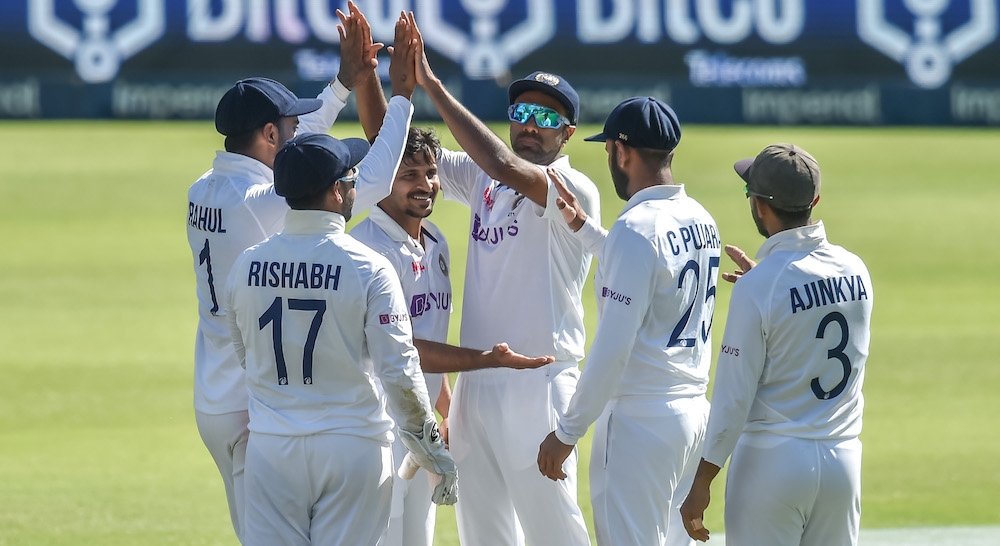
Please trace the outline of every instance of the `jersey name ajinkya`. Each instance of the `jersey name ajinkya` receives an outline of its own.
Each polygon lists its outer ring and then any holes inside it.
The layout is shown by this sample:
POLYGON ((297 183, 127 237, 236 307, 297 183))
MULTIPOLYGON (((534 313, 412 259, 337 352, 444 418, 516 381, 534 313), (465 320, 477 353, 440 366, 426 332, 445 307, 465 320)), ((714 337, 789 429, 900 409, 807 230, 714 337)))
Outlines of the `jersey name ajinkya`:
POLYGON ((806 310, 831 304, 868 299, 868 293, 861 275, 851 275, 819 279, 802 285, 802 290, 801 294, 798 287, 789 288, 791 306, 793 314, 800 310, 806 310))
POLYGON ((223 208, 209 207, 199 205, 189 201, 188 225, 198 230, 219 233, 227 233, 223 223, 223 208))
POLYGON ((252 287, 291 288, 295 289, 299 288, 337 290, 339 284, 341 269, 340 265, 334 266, 330 264, 295 262, 271 262, 251 261, 249 265, 247 286, 252 287))

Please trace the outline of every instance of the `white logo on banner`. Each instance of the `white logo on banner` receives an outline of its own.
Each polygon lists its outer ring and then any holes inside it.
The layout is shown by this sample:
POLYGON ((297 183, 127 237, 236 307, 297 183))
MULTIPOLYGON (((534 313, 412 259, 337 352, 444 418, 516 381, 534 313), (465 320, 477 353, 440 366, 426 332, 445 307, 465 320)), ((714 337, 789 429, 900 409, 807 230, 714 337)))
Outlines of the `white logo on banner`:
POLYGON ((490 78, 506 74, 512 65, 552 39, 555 33, 555 0, 526 0, 526 19, 503 33, 500 32, 499 15, 510 0, 461 0, 461 4, 471 16, 471 34, 467 35, 462 30, 449 24, 441 13, 441 0, 416 0, 416 11, 425 42, 435 50, 462 65, 466 74, 471 78, 490 78))
POLYGON ((54 0, 28 0, 28 29, 34 38, 59 54, 74 61, 78 75, 87 83, 103 83, 111 80, 116 76, 122 62, 157 40, 165 33, 165 17, 163 0, 137 0, 137 18, 111 33, 109 13, 118 0, 72 0, 83 15, 82 32, 56 17, 54 0))
POLYGON ((891 58, 903 64, 911 81, 921 87, 931 89, 940 87, 949 80, 953 67, 996 39, 998 33, 996 0, 970 0, 970 21, 946 35, 942 35, 940 17, 952 0, 902 0, 905 6, 915 17, 913 37, 885 20, 884 0, 857 0, 858 33, 862 40, 891 58))

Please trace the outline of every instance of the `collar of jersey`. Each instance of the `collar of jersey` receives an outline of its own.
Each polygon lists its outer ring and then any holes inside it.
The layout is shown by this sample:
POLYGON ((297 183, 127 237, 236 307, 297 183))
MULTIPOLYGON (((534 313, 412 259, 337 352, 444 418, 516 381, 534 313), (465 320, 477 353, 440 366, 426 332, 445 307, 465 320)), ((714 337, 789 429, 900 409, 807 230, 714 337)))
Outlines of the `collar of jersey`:
POLYGON ((787 251, 806 250, 814 248, 826 240, 825 226, 821 220, 811 225, 794 228, 782 231, 768 238, 758 251, 755 258, 759 261, 778 251, 787 251))
POLYGON ((288 234, 312 234, 335 233, 344 233, 346 222, 342 214, 318 210, 296 210, 292 209, 286 213, 285 222, 285 227, 282 232, 288 234))
POLYGON ((406 243, 412 252, 419 256, 424 255, 424 250, 421 246, 418 241, 414 240, 402 227, 383 210, 376 205, 369 210, 369 218, 378 226, 394 241, 400 243, 406 243))
POLYGON ((683 184, 675 185, 665 185, 661 184, 645 188, 635 193, 627 202, 622 212, 623 214, 640 203, 648 200, 659 199, 675 199, 687 196, 686 195, 683 184))
POLYGON ((273 183, 273 172, 271 168, 257 160, 245 155, 223 151, 218 151, 213 164, 213 174, 227 176, 239 179, 247 179, 254 183, 273 183))

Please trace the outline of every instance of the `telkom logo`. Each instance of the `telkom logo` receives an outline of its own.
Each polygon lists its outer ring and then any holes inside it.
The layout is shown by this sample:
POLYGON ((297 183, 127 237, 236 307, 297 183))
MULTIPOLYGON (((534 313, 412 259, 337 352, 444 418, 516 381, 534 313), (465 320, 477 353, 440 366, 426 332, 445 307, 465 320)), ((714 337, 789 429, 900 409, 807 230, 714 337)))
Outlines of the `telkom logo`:
POLYGON ((40 42, 65 57, 74 61, 78 75, 87 83, 100 83, 112 80, 118 72, 121 63, 160 38, 165 31, 165 17, 163 0, 136 0, 136 18, 112 32, 110 22, 110 12, 118 0, 73 0, 73 4, 82 12, 82 32, 56 17, 54 0, 28 0, 28 26, 30 34, 40 42))
POLYGON ((995 0, 970 0, 970 13, 969 22, 955 29, 947 35, 942 35, 940 16, 948 7, 952 0, 902 0, 903 4, 914 16, 914 37, 885 20, 885 0, 857 0, 858 33, 862 40, 891 58, 903 64, 911 81, 923 88, 938 88, 949 80, 954 65, 967 58, 993 41, 998 35, 997 13, 995 0))

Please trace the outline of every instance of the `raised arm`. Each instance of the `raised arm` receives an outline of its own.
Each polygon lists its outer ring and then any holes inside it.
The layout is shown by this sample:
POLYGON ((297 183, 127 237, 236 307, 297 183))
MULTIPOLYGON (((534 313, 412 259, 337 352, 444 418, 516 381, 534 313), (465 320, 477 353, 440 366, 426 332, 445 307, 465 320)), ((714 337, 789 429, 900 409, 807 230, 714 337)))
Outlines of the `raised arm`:
POLYGON ((411 11, 408 16, 416 41, 416 72, 417 82, 427 93, 458 143, 469 156, 492 178, 516 190, 541 206, 546 206, 548 182, 544 173, 538 166, 516 155, 502 140, 452 96, 432 71, 426 58, 423 40, 411 11))
POLYGON ((383 121, 387 106, 376 69, 378 62, 375 54, 384 44, 372 42, 370 25, 364 15, 353 2, 349 0, 347 16, 338 9, 337 14, 341 21, 338 30, 341 40, 341 74, 351 81, 351 88, 357 87, 356 98, 359 118, 369 142, 373 142, 383 121))

